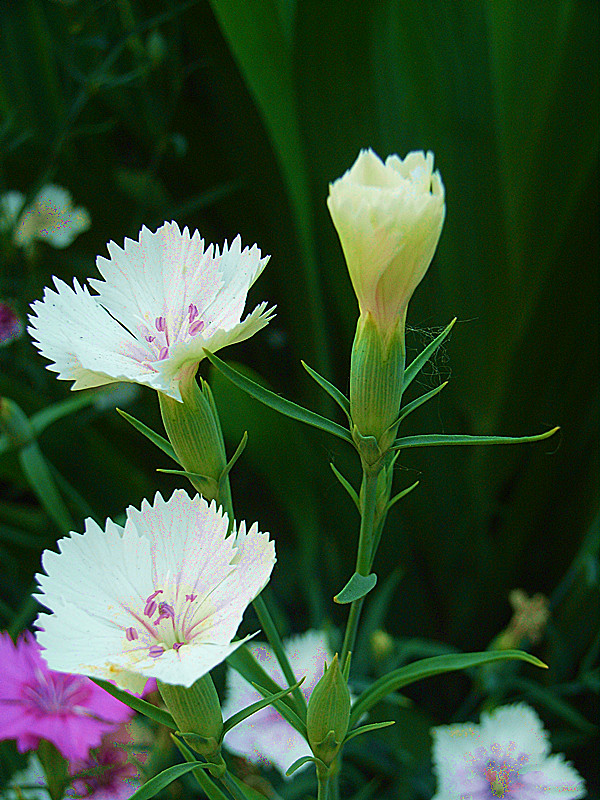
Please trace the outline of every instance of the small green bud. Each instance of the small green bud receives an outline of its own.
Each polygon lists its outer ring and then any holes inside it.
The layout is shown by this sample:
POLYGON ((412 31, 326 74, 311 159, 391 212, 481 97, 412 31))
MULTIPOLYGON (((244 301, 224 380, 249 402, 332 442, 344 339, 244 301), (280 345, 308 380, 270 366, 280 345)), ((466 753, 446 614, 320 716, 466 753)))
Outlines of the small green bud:
POLYGON ((220 767, 224 763, 220 753, 223 724, 223 718, 219 698, 210 675, 206 674, 189 687, 168 684, 158 681, 158 689, 184 740, 192 749, 220 767))
POLYGON ((308 706, 307 715, 307 724, 308 740, 314 755, 328 765, 333 762, 342 744, 348 730, 351 701, 347 684, 341 672, 336 654, 312 692, 308 706))
POLYGON ((377 451, 384 455, 395 439, 402 395, 405 360, 405 332, 404 317, 399 317, 396 324, 388 330, 381 330, 371 313, 359 316, 351 357, 350 386, 350 412, 353 424, 353 437, 363 460, 370 465, 377 451), (371 437, 377 447, 370 446, 367 451, 364 446, 371 437))

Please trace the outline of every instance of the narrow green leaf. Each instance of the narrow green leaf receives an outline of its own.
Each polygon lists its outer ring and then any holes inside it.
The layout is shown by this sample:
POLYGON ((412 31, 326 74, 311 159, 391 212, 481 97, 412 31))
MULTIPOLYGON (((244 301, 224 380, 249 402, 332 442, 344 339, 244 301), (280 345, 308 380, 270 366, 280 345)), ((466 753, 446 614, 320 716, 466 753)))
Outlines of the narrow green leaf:
POLYGON ((36 437, 40 435, 45 429, 55 422, 71 414, 96 402, 102 396, 97 392, 84 392, 75 397, 58 402, 44 408, 31 416, 30 422, 36 437))
POLYGON ((360 502, 358 494, 346 478, 340 473, 331 461, 330 466, 334 474, 338 479, 341 484, 346 490, 356 506, 357 510, 358 510, 360 514, 360 502))
MULTIPOLYGON (((250 684, 255 683, 262 686, 267 694, 275 694, 284 690, 271 678, 246 646, 242 646, 227 657, 227 663, 234 669, 250 684)), ((289 711, 295 713, 292 699, 287 694, 279 702, 288 706, 289 711)))
POLYGON ((350 404, 349 400, 339 389, 301 360, 301 364, 308 373, 316 382, 322 388, 326 391, 345 413, 350 422, 350 404))
POLYGON ((402 408, 398 419, 398 423, 402 422, 408 415, 432 398, 441 392, 444 387, 448 384, 447 380, 437 387, 416 399, 402 408))
MULTIPOLYGON (((284 698, 278 700, 270 700, 270 702, 289 723, 293 727, 305 738, 307 738, 307 731, 305 723, 297 713, 284 702, 284 698)), ((264 697, 268 697, 272 694, 257 682, 253 681, 250 684, 264 697)))
POLYGON ((155 706, 150 703, 127 692, 101 679, 91 678, 95 683, 114 697, 138 712, 174 730, 177 730, 177 726, 170 714, 166 711, 155 706))
POLYGON ((317 765, 321 764, 325 767, 327 766, 321 760, 316 757, 312 756, 303 756, 298 759, 288 768, 286 772, 286 776, 290 776, 303 765, 309 762, 313 762, 317 765))
POLYGON ((538 705, 542 705, 554 715, 564 720, 568 725, 578 729, 586 734, 593 735, 598 731, 598 726, 592 723, 569 703, 558 695, 556 689, 539 685, 528 679, 519 676, 509 677, 503 682, 502 686, 512 688, 524 693, 538 705))
POLYGON ((365 596, 373 589, 377 582, 377 576, 373 572, 366 576, 361 575, 355 572, 341 591, 333 598, 335 603, 342 604, 346 604, 351 603, 365 596))
POLYGON ((560 427, 556 427, 539 435, 519 437, 493 436, 451 435, 439 434, 430 434, 398 438, 391 449, 404 449, 415 447, 446 445, 483 445, 506 444, 515 444, 540 441, 549 438, 558 431, 560 427))
POLYGON ((47 514, 63 533, 73 529, 73 521, 70 513, 58 490, 47 462, 36 442, 31 442, 20 449, 18 459, 24 474, 30 486, 38 498, 47 514))
POLYGON ((233 467, 244 451, 246 447, 248 439, 248 434, 245 430, 240 442, 233 455, 226 465, 223 471, 220 476, 220 481, 223 481, 227 476, 233 467))
POLYGON ((447 337, 452 329, 457 320, 456 316, 445 329, 428 345, 424 349, 408 366, 405 370, 403 384, 404 390, 409 386, 419 372, 425 365, 429 359, 447 337))
POLYGON ((203 762, 195 761, 189 763, 181 764, 177 764, 168 768, 149 780, 131 796, 130 800, 149 800, 154 797, 163 789, 184 775, 198 768, 207 768, 208 765, 203 762))
POLYGON ((304 677, 294 685, 277 693, 269 695, 238 712, 224 722, 223 731, 223 736, 234 727, 248 717, 287 695, 302 684, 304 677))
POLYGON ((523 651, 515 650, 489 651, 464 654, 438 656, 418 661, 393 671, 377 680, 366 690, 359 697, 353 704, 350 719, 350 725, 354 724, 361 716, 389 694, 405 686, 434 675, 475 667, 492 662, 513 659, 521 660, 543 668, 548 668, 545 664, 534 656, 523 651))
MULTIPOLYGON (((198 767, 193 768, 193 773, 199 785, 203 790, 209 800, 230 800, 230 797, 223 792, 204 771, 209 765, 203 762, 198 767)), ((195 761, 195 757, 184 741, 171 733, 172 740, 179 750, 185 759, 190 764, 195 761)))
POLYGON ((217 483, 212 478, 192 472, 181 470, 158 468, 155 471, 162 473, 180 475, 187 478, 196 489, 196 483, 200 484, 201 494, 212 494, 217 483), (202 487, 210 491, 203 491, 202 487))
POLYGON ((419 481, 417 481, 407 488, 403 490, 390 499, 387 504, 385 508, 385 513, 386 515, 393 506, 397 502, 415 489, 419 485, 419 481))
POLYGON ((236 800, 264 800, 265 796, 264 794, 259 792, 230 773, 226 773, 223 779, 228 789, 236 800))
POLYGON ((359 735, 373 731, 381 728, 385 728, 395 724, 394 720, 388 721, 368 724, 355 729, 348 734, 344 740, 344 744, 359 735))
POLYGON ((332 434, 352 444, 353 442, 350 432, 342 426, 273 393, 243 375, 224 362, 214 354, 204 350, 208 360, 235 385, 269 407, 287 416, 332 434))
POLYGON ((177 463, 179 463, 174 450, 169 441, 135 418, 131 415, 121 409, 117 408, 117 412, 133 426, 137 430, 145 436, 177 463))

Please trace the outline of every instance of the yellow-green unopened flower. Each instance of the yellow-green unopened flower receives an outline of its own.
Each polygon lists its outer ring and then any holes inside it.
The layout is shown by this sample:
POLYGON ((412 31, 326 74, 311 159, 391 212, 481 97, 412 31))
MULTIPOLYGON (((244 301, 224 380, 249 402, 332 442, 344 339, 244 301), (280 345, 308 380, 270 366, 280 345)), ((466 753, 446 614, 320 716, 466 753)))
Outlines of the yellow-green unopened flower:
POLYGON ((444 188, 439 173, 433 170, 433 153, 411 152, 403 159, 391 154, 384 162, 370 149, 361 151, 353 166, 329 187, 328 207, 339 236, 354 289, 358 299, 361 315, 371 314, 381 329, 386 330, 395 323, 399 315, 404 315, 410 298, 429 267, 440 236, 445 214, 444 188))

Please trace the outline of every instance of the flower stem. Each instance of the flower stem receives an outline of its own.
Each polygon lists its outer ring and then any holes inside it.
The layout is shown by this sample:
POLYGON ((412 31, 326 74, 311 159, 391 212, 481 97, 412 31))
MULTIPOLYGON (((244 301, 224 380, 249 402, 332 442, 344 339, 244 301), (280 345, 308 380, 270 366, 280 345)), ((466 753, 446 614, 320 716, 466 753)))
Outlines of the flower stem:
MULTIPOLYGON (((230 532, 232 531, 235 518, 223 436, 217 409, 209 385, 204 381, 198 386, 194 373, 192 369, 180 382, 182 403, 159 392, 160 408, 167 435, 184 469, 199 476, 194 486, 208 499, 214 499, 228 515, 230 532)), ((295 684, 296 680, 278 632, 265 601, 260 596, 255 599, 253 604, 260 623, 290 686, 295 684)), ((298 714, 305 720, 307 707, 305 697, 297 687, 292 693, 298 714)))
MULTIPOLYGON (((372 550, 375 528, 377 489, 377 480, 380 468, 373 468, 363 463, 363 475, 361 491, 361 521, 356 566, 356 572, 361 575, 369 574, 372 561, 372 550)), ((340 660, 343 671, 346 666, 346 662, 354 646, 364 597, 352 602, 346 627, 340 660)))
POLYGON ((330 781, 328 775, 323 775, 319 769, 317 769, 318 793, 317 800, 329 800, 329 791, 330 781))

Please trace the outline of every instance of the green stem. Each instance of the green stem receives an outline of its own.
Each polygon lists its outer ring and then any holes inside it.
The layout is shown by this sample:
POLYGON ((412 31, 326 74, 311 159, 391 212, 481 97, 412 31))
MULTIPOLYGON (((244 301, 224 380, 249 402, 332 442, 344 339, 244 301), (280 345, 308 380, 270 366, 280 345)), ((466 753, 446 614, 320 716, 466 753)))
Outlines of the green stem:
POLYGON ((328 775, 323 775, 317 767, 318 793, 317 800, 329 800, 329 791, 330 781, 328 775))
MULTIPOLYGON (((368 575, 370 570, 375 529, 377 489, 377 479, 380 469, 367 466, 363 463, 363 477, 361 491, 361 521, 356 566, 356 572, 361 575, 368 575)), ((346 663, 355 643, 360 616, 362 609, 364 598, 352 602, 347 622, 340 660, 342 670, 346 669, 346 663)))
MULTIPOLYGON (((160 408, 167 435, 181 463, 187 471, 205 475, 209 482, 205 482, 212 495, 208 498, 207 489, 202 486, 196 487, 209 499, 215 499, 228 515, 230 533, 235 519, 229 476, 225 469, 227 461, 223 436, 217 409, 209 385, 203 381, 198 387, 193 370, 179 383, 183 404, 159 392, 160 408)), ((284 649, 280 636, 264 599, 259 596, 252 602, 260 623, 290 686, 297 682, 284 649)), ((305 720, 307 707, 305 697, 297 687, 292 693, 298 714, 305 720)))

